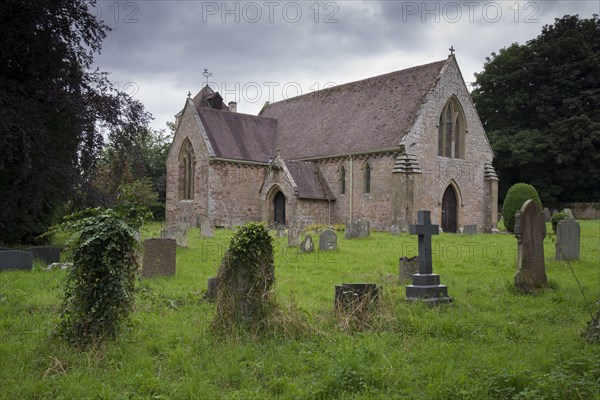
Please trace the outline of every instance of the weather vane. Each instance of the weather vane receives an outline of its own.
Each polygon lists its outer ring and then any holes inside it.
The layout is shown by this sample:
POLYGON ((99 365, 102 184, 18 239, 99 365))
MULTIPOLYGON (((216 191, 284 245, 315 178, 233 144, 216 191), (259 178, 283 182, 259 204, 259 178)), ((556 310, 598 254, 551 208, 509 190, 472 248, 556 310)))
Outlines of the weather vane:
POLYGON ((209 81, 209 77, 213 75, 213 74, 207 71, 209 70, 205 68, 202 73, 202 74, 206 79, 206 86, 208 86, 209 81))
POLYGON ((454 45, 452 45, 449 50, 450 50, 450 54, 453 55, 454 55, 455 50, 453 46, 454 45))

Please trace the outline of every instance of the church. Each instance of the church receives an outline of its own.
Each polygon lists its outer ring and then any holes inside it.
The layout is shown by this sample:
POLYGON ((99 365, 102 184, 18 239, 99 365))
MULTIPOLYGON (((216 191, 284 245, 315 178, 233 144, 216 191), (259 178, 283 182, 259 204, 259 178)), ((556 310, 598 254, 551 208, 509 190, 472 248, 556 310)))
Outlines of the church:
POLYGON ((166 223, 195 226, 205 219, 218 227, 233 227, 249 221, 263 221, 269 226, 305 226, 311 224, 333 224, 366 219, 375 230, 387 230, 393 227, 406 231, 409 224, 416 223, 417 210, 431 210, 432 223, 439 224, 444 232, 457 232, 465 225, 476 225, 479 232, 488 232, 496 226, 498 179, 492 166, 493 152, 458 66, 455 54, 446 59, 329 88, 265 105, 257 116, 237 112, 235 102, 226 103, 219 93, 206 86, 194 98, 188 97, 183 108, 176 116, 176 130, 167 161, 166 223))

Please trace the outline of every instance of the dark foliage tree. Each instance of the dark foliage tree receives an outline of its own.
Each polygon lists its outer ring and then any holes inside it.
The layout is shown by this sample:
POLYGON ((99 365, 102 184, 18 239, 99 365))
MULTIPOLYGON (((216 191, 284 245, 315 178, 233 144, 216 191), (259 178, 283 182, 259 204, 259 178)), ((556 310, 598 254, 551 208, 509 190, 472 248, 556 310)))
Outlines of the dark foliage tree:
POLYGON ((94 0, 7 0, 0 3, 0 199, 0 243, 30 242, 46 230, 66 201, 83 197, 93 175, 96 160, 105 136, 117 140, 125 141, 147 126, 150 117, 140 103, 113 88, 105 73, 92 69, 93 56, 100 51, 102 42, 109 28, 90 13, 94 0))
POLYGON ((566 16, 555 20, 555 24, 544 26, 540 35, 523 45, 514 44, 487 58, 483 72, 476 74, 476 87, 473 93, 473 98, 495 152, 495 166, 500 176, 500 197, 502 198, 511 185, 518 182, 527 182, 535 186, 543 202, 568 201, 590 201, 600 199, 600 21, 596 14, 590 19, 581 19, 577 16, 566 16))

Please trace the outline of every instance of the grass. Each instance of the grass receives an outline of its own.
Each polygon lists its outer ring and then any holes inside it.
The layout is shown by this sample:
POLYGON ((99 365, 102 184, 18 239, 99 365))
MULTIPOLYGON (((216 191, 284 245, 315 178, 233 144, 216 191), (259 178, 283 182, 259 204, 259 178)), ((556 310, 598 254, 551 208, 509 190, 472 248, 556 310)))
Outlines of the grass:
MULTIPOLYGON (((301 254, 294 248, 286 248, 286 238, 276 238, 276 300, 287 315, 310 329, 292 334, 281 332, 259 337, 215 338, 209 329, 215 306, 202 300, 208 278, 215 275, 231 232, 217 229, 215 238, 201 240, 196 230, 190 232, 188 248, 177 250, 177 276, 147 279, 138 284, 136 309, 129 327, 119 340, 92 351, 80 352, 50 338, 56 320, 66 273, 62 271, 3 272, 0 276, 0 399, 457 399, 600 399, 600 345, 589 345, 579 336, 600 296, 600 221, 582 221, 581 261, 570 263, 587 296, 587 304, 567 263, 554 261, 554 234, 545 239, 546 270, 551 287, 534 296, 514 295, 513 284, 517 239, 507 234, 473 236, 444 234, 433 238, 434 272, 439 273, 453 300, 452 305, 435 308, 404 302, 404 287, 397 285, 398 257, 416 255, 416 236, 374 233, 367 239, 344 240, 338 232, 338 251, 301 254), (374 282, 383 285, 383 307, 362 329, 350 330, 336 318, 333 308, 334 286, 338 283, 374 282)), ((161 227, 153 223, 143 235, 154 238, 161 227)))

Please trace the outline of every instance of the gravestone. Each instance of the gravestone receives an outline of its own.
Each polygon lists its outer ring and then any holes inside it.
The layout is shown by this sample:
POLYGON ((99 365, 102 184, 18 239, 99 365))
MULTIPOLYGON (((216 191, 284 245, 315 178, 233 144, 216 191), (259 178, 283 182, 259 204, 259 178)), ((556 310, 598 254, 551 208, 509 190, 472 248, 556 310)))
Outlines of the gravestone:
POLYGON ((447 285, 440 285, 440 276, 432 272, 432 254, 431 235, 435 235, 439 233, 439 226, 431 224, 430 211, 420 210, 417 214, 418 225, 410 225, 409 233, 418 235, 418 247, 419 273, 412 275, 412 285, 406 285, 406 295, 407 301, 423 301, 433 305, 444 303, 448 303, 452 301, 447 292, 447 285))
POLYGON ((207 280, 207 290, 205 294, 205 299, 211 302, 215 302, 217 298, 217 294, 218 280, 216 277, 212 277, 207 280))
POLYGON ((405 256, 399 258, 399 278, 400 282, 404 282, 410 279, 414 274, 418 273, 419 267, 419 260, 418 256, 410 257, 403 257, 405 256))
POLYGON ((0 271, 5 270, 17 269, 18 270, 31 270, 33 267, 33 253, 29 251, 9 250, 0 251, 0 271))
POLYGON ((288 229, 288 246, 293 247, 299 246, 300 238, 300 231, 301 231, 300 227, 296 226, 293 226, 288 229))
POLYGON ((463 233, 469 235, 475 235, 478 233, 477 226, 478 225, 464 225, 463 233))
POLYGON ((544 220, 545 223, 551 222, 551 215, 550 211, 546 206, 543 210, 544 220))
POLYGON ((515 215, 514 233, 518 242, 517 271, 515 277, 515 286, 516 288, 527 292, 539 287, 543 287, 547 285, 547 277, 545 271, 544 251, 543 242, 546 235, 546 225, 544 222, 542 214, 533 200, 527 200, 515 215))
POLYGON ((566 213, 568 218, 574 218, 574 216, 571 209, 567 208, 566 208, 561 211, 565 213, 566 213))
POLYGON ((210 238, 214 236, 214 225, 212 219, 207 216, 200 216, 200 236, 204 238, 210 238))
POLYGON ((171 238, 150 238, 144 240, 144 246, 142 268, 142 277, 167 276, 172 276, 176 274, 176 240, 171 238))
POLYGON ((369 236, 370 232, 369 220, 359 220, 357 221, 352 221, 346 224, 344 237, 345 239, 360 238, 365 238, 369 236))
POLYGON ((33 253, 33 259, 39 259, 43 261, 47 264, 56 263, 60 263, 61 249, 62 248, 50 246, 36 246, 34 247, 30 247, 25 249, 25 251, 29 251, 33 253))
POLYGON ((160 233, 161 238, 167 239, 175 239, 177 246, 182 247, 187 247, 187 228, 182 225, 177 225, 173 226, 169 226, 162 229, 160 233))
POLYGON ((336 312, 352 313, 369 311, 374 306, 378 305, 381 300, 381 288, 374 283, 360 284, 345 284, 335 286, 334 307, 336 312))
POLYGON ((401 230, 400 229, 397 225, 391 225, 389 229, 389 232, 390 234, 395 236, 400 234, 401 230))
POLYGON ((310 253, 314 251, 314 244, 311 235, 306 235, 304 239, 300 244, 300 252, 303 253, 310 253))
POLYGON ((326 229, 321 232, 319 239, 319 250, 323 250, 328 251, 337 249, 337 235, 333 229, 326 229))
POLYGON ((578 260, 580 255, 580 224, 574 219, 568 218, 560 220, 557 226, 556 243, 556 260, 564 260, 569 261, 574 260, 578 260))

